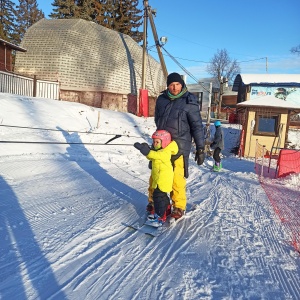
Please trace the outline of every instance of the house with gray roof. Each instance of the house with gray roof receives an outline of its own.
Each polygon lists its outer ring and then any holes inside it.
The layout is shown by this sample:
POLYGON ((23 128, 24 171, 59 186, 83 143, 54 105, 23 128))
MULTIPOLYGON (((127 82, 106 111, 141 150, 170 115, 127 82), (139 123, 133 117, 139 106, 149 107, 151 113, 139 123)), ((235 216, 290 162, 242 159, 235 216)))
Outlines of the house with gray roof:
MULTIPOLYGON (((200 81, 195 84, 186 84, 189 91, 197 96, 199 100, 200 105, 200 109, 202 113, 203 117, 207 117, 208 110, 209 106, 210 106, 211 115, 214 117, 217 110, 219 98, 220 90, 220 83, 214 78, 203 78, 198 80, 200 81), (211 84, 211 92, 210 89, 210 82, 211 84)), ((225 86, 224 84, 222 91, 222 103, 221 112, 219 117, 226 119, 228 118, 229 113, 233 112, 237 101, 237 92, 231 90, 231 86, 225 86)))

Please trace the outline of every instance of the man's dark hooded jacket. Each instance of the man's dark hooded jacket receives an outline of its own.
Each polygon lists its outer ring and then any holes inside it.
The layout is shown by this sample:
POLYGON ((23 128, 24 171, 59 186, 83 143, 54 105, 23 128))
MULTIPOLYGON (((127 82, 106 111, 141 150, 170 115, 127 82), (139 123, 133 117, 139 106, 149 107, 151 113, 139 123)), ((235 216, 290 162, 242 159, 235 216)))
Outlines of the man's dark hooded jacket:
POLYGON ((184 158, 185 177, 188 178, 188 163, 192 142, 192 138, 194 139, 196 146, 196 150, 204 149, 204 132, 201 115, 200 116, 199 103, 197 97, 189 92, 188 91, 179 98, 171 100, 168 96, 167 89, 158 97, 155 108, 155 123, 158 130, 163 129, 169 131, 173 139, 177 142, 179 149, 178 154, 171 159, 174 161, 182 154, 184 158))

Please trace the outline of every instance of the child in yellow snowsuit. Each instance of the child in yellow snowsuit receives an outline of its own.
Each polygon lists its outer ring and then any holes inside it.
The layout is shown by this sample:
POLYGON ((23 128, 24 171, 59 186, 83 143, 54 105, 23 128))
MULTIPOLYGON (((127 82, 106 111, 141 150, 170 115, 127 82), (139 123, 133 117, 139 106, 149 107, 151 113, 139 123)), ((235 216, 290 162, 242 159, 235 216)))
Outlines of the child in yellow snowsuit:
POLYGON ((165 222, 167 209, 170 204, 170 200, 168 195, 172 190, 174 172, 171 160, 171 156, 177 154, 178 150, 178 146, 176 142, 171 140, 171 134, 165 130, 159 130, 154 132, 152 136, 153 142, 151 150, 147 143, 135 143, 134 147, 138 149, 146 158, 152 162, 151 175, 152 180, 151 185, 154 191, 153 194, 153 199, 154 209, 148 208, 153 204, 149 203, 147 209, 150 213, 148 219, 152 221, 161 223, 165 222))

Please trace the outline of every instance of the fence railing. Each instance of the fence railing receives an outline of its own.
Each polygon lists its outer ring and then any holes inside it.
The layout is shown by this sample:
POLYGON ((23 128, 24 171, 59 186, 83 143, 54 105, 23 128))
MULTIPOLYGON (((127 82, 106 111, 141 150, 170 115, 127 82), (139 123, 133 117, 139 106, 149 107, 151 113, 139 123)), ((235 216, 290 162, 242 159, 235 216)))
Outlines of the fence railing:
POLYGON ((289 243, 300 253, 300 188, 296 183, 294 188, 288 185, 283 185, 277 178, 290 174, 299 173, 300 171, 300 154, 299 150, 285 149, 280 148, 279 157, 272 155, 275 151, 271 150, 271 154, 266 150, 265 146, 260 144, 256 140, 255 165, 256 174, 259 176, 259 180, 275 212, 276 213, 289 236, 289 243), (271 159, 275 161, 276 165, 271 168, 271 159), (268 168, 267 159, 270 160, 268 168))
POLYGON ((0 92, 32 97, 40 97, 52 99, 57 100, 59 99, 59 82, 48 81, 36 79, 36 77, 32 78, 27 77, 1 71, 0 72, 0 92))

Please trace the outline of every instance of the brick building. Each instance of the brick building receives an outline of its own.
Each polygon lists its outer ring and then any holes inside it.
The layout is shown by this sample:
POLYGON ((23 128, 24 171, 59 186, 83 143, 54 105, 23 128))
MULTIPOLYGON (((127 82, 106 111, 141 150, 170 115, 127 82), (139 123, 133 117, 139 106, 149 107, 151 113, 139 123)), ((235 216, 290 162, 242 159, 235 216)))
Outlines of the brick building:
MULTIPOLYGON (((98 24, 80 19, 42 19, 28 29, 22 42, 22 47, 27 49, 27 53, 18 53, 16 57, 15 71, 20 74, 28 76, 37 76, 37 78, 45 80, 58 81, 60 85, 60 99, 70 101, 78 102, 93 106, 134 113, 137 111, 137 102, 139 89, 141 88, 142 56, 143 49, 131 37, 106 28, 98 24)), ((150 115, 153 114, 154 100, 161 90, 165 88, 165 81, 160 64, 148 54, 147 59, 146 88, 151 98, 150 103, 150 115)))

